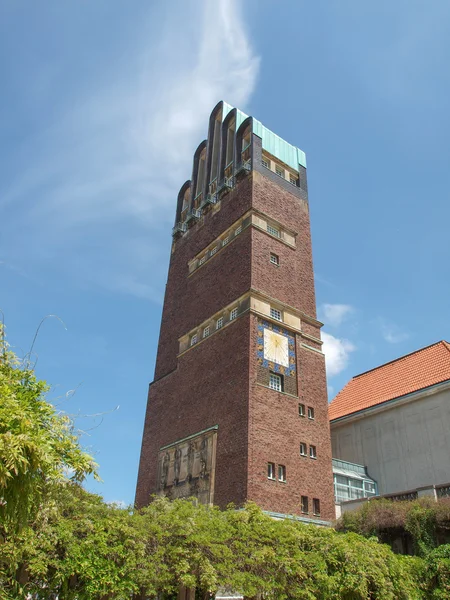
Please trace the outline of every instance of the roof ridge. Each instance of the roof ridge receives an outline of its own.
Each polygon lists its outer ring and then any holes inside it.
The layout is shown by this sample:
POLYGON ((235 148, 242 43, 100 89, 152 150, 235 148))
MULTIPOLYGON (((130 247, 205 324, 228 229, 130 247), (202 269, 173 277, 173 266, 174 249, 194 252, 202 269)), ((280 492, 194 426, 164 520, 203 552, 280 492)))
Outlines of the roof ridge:
POLYGON ((442 340, 442 342, 445 348, 450 352, 450 343, 445 340, 442 340))
POLYGON ((445 348, 450 352, 450 345, 444 340, 440 340, 438 341, 404 355, 392 360, 377 366, 373 368, 356 375, 354 375, 352 379, 355 379, 362 376, 386 366, 404 359, 408 357, 430 348, 436 346, 443 343, 445 348))

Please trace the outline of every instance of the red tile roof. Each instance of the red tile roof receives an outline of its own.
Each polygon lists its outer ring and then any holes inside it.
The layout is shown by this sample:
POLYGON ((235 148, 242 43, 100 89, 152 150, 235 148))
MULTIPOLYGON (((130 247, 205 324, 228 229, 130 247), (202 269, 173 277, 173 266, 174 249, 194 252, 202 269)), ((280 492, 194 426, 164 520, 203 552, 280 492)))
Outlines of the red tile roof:
POLYGON ((444 340, 397 359, 354 377, 337 395, 329 406, 329 419, 333 420, 377 405, 450 379, 450 344, 444 340))

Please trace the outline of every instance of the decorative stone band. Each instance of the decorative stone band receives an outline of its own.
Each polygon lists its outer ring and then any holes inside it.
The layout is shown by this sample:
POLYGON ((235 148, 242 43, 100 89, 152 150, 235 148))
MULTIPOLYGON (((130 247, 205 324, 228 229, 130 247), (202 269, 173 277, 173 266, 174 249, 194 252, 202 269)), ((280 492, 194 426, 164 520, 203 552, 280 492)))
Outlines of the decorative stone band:
POLYGON ((189 276, 202 266, 214 256, 218 255, 219 252, 234 241, 245 229, 251 226, 256 228, 285 244, 293 248, 296 248, 296 239, 297 233, 285 227, 279 222, 269 217, 265 214, 259 211, 252 209, 246 213, 236 221, 209 245, 196 255, 193 259, 188 262, 189 276))
POLYGON ((308 342, 302 343, 303 348, 321 353, 322 340, 302 330, 302 321, 319 329, 323 324, 315 319, 288 305, 282 303, 252 288, 251 290, 179 338, 179 356, 204 342, 209 338, 229 326, 244 314, 250 312, 278 325, 282 323, 285 328, 298 334, 308 342), (273 314, 278 316, 281 318, 274 318, 273 314), (310 345, 315 343, 316 347, 310 345))
POLYGON ((207 428, 196 433, 177 440, 169 444, 163 445, 165 446, 160 447, 160 450, 164 450, 171 447, 176 446, 185 442, 212 431, 218 430, 219 426, 218 425, 214 425, 214 426, 207 428))
POLYGON ((282 513, 278 513, 270 511, 262 511, 266 514, 276 520, 283 520, 288 519, 316 525, 326 527, 331 527, 333 522, 314 517, 311 518, 297 515, 291 515, 282 513))

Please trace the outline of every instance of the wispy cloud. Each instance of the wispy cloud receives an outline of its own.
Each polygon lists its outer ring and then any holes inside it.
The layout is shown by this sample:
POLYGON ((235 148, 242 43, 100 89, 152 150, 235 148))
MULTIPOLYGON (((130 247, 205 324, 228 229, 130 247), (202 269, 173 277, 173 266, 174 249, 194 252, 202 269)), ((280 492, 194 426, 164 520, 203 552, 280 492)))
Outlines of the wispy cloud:
POLYGON ((334 327, 338 327, 350 314, 354 312, 353 306, 346 304, 322 304, 319 312, 323 315, 323 319, 326 324, 334 327))
POLYGON ((327 373, 328 377, 332 377, 340 373, 347 368, 351 353, 356 350, 355 345, 347 339, 339 338, 325 332, 321 333, 323 344, 323 350, 325 354, 327 373))
MULTIPOLYGON (((155 300, 160 298, 166 270, 166 256, 170 241, 168 234, 173 219, 177 192, 182 183, 190 177, 192 155, 198 143, 205 137, 209 113, 218 100, 222 99, 245 108, 255 86, 259 62, 245 33, 239 0, 205 0, 190 4, 190 18, 199 25, 195 30, 187 26, 182 3, 178 12, 172 4, 165 9, 170 15, 170 27, 162 26, 160 37, 149 44, 144 23, 123 63, 117 66, 113 78, 105 77, 79 91, 77 97, 65 100, 54 112, 59 117, 27 142, 17 177, 2 183, 0 205, 6 210, 5 249, 12 245, 14 231, 15 262, 20 270, 26 260, 53 273, 56 269, 73 280, 155 300), (29 247, 36 249, 30 258, 29 247)), ((57 85, 56 80, 49 78, 47 86, 57 85)))
POLYGON ((405 341, 410 338, 410 334, 401 330, 396 324, 390 322, 383 318, 379 318, 378 322, 380 326, 383 339, 387 342, 391 344, 396 344, 405 341))

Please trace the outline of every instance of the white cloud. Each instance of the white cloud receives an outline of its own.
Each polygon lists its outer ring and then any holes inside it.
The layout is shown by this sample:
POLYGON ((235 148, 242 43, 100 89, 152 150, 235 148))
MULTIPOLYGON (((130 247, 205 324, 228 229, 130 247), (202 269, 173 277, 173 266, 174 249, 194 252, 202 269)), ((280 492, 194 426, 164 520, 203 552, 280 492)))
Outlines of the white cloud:
POLYGON ((327 303, 321 305, 321 311, 325 324, 335 327, 338 327, 344 320, 347 317, 354 311, 353 307, 347 304, 325 304, 327 303))
POLYGON ((348 340, 338 338, 325 332, 322 332, 323 350, 325 354, 327 374, 330 378, 342 372, 348 366, 350 355, 356 348, 353 343, 348 340))
MULTIPOLYGON (((172 2, 166 6, 166 23, 149 12, 148 20, 136 34, 121 64, 115 64, 112 72, 77 88, 78 97, 54 100, 55 121, 40 130, 16 158, 18 162, 17 177, 0 184, 0 206, 9 210, 4 224, 5 248, 15 248, 14 260, 18 268, 29 267, 34 272, 43 266, 85 284, 94 285, 154 300, 162 296, 177 192, 186 179, 190 178, 193 152, 207 132, 209 114, 220 98, 245 109, 256 82, 259 60, 254 54, 244 29, 240 0, 204 0, 188 3, 180 2, 176 10, 172 2), (160 28, 159 39, 147 34, 156 21, 160 28)), ((55 92, 58 81, 56 77, 47 81, 49 97, 55 92)), ((22 93, 32 95, 32 89, 22 93)))
POLYGON ((410 334, 401 330, 397 325, 382 318, 380 318, 379 321, 383 338, 387 343, 394 344, 399 343, 407 340, 410 336, 410 334))

